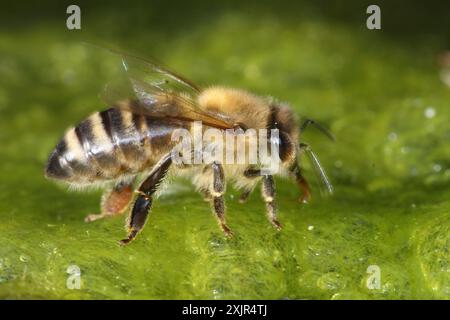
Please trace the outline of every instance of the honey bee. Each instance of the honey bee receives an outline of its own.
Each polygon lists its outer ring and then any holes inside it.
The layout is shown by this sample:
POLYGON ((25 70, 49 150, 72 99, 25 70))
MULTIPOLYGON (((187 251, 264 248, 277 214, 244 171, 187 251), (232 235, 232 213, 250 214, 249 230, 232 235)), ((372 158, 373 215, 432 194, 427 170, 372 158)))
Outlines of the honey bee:
POLYGON ((75 188, 98 186, 105 188, 101 201, 99 214, 88 215, 84 220, 88 222, 125 213, 133 201, 126 220, 127 237, 118 243, 124 245, 132 241, 143 228, 161 185, 168 175, 189 175, 198 191, 202 192, 211 205, 220 227, 226 236, 232 236, 232 231, 226 224, 224 195, 227 181, 244 191, 238 201, 245 202, 257 184, 261 181, 262 198, 265 202, 268 220, 279 231, 282 227, 277 218, 274 178, 272 174, 263 173, 258 164, 226 164, 219 161, 190 165, 174 164, 173 152, 176 142, 171 139, 172 133, 178 129, 192 130, 194 122, 201 121, 205 128, 213 128, 224 131, 230 129, 276 129, 278 134, 275 141, 279 148, 279 157, 281 161, 281 175, 294 177, 302 193, 300 202, 307 202, 311 196, 310 188, 298 161, 303 152, 308 155, 326 191, 332 193, 332 186, 317 158, 308 145, 300 141, 300 134, 309 125, 314 125, 330 137, 331 133, 312 120, 307 120, 300 126, 290 106, 270 98, 260 97, 244 90, 218 86, 203 89, 181 76, 156 63, 121 52, 114 52, 121 57, 134 96, 114 103, 109 109, 93 114, 74 127, 68 129, 49 157, 45 170, 45 177, 65 182, 75 188))

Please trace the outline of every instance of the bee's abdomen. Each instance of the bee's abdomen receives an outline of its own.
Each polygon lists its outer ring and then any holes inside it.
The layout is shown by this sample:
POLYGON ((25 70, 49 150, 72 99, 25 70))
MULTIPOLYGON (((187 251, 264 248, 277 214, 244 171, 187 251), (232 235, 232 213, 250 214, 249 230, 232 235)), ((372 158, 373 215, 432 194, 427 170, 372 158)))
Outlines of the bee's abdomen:
POLYGON ((46 173, 48 177, 65 180, 75 183, 86 183, 117 178, 124 174, 135 174, 155 164, 162 155, 170 151, 174 144, 171 138, 173 130, 182 127, 188 127, 188 123, 175 120, 160 118, 153 118, 133 113, 116 108, 111 108, 104 111, 95 113, 75 127, 68 130, 51 155, 46 168, 46 173))

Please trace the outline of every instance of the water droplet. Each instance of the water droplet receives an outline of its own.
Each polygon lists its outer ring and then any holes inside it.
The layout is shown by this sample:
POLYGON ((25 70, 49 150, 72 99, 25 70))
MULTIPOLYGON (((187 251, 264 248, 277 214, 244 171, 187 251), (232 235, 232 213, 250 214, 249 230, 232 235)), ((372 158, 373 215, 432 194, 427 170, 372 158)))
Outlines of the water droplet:
POLYGON ((254 79, 260 77, 261 73, 259 68, 258 65, 254 64, 250 64, 244 69, 244 73, 247 78, 254 79))
POLYGON ((434 164, 433 166, 433 170, 436 172, 440 172, 442 168, 442 166, 438 164, 434 164))
POLYGON ((216 289, 213 289, 212 292, 215 299, 219 299, 220 297, 220 291, 216 289))
POLYGON ((390 134, 389 132, 388 138, 390 141, 394 141, 397 140, 398 137, 396 133, 395 132, 391 132, 390 134))
POLYGON ((436 110, 432 107, 431 106, 426 108, 424 113, 425 117, 429 119, 434 118, 436 114, 436 110))
POLYGON ((346 285, 346 279, 343 278, 339 273, 333 272, 328 272, 319 277, 317 281, 317 287, 323 290, 332 291, 336 291, 336 290, 344 288, 346 285))

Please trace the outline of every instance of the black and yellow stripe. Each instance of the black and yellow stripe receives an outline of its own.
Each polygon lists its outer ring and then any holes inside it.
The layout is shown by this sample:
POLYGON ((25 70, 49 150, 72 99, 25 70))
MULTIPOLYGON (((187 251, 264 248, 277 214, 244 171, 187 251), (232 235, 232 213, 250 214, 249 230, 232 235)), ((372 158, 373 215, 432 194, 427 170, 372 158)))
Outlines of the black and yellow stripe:
POLYGON ((104 111, 94 113, 75 127, 69 129, 50 157, 45 171, 48 177, 82 183, 86 183, 117 178, 123 174, 134 174, 153 166, 162 155, 170 151, 174 144, 171 140, 172 131, 180 127, 190 129, 190 122, 176 120, 168 118, 156 118, 133 113, 123 109, 114 107, 104 111))

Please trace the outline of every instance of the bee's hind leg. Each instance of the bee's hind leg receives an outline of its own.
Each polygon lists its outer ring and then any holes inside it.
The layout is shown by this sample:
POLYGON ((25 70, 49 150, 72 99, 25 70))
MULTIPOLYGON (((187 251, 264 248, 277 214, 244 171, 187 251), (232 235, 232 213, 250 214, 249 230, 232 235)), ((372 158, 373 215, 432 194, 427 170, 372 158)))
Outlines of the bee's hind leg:
POLYGON ((131 201, 133 193, 132 182, 124 183, 126 182, 121 182, 115 186, 111 189, 104 192, 101 199, 101 205, 100 203, 101 210, 100 214, 91 214, 85 217, 85 222, 90 222, 104 218, 119 215, 125 212, 129 205, 131 201))
POLYGON ((160 160, 154 167, 148 177, 140 186, 137 192, 138 194, 126 223, 128 234, 126 239, 120 240, 119 244, 124 245, 132 241, 143 228, 147 219, 150 210, 152 205, 154 192, 155 193, 163 180, 166 176, 172 162, 171 153, 169 153, 160 160))

